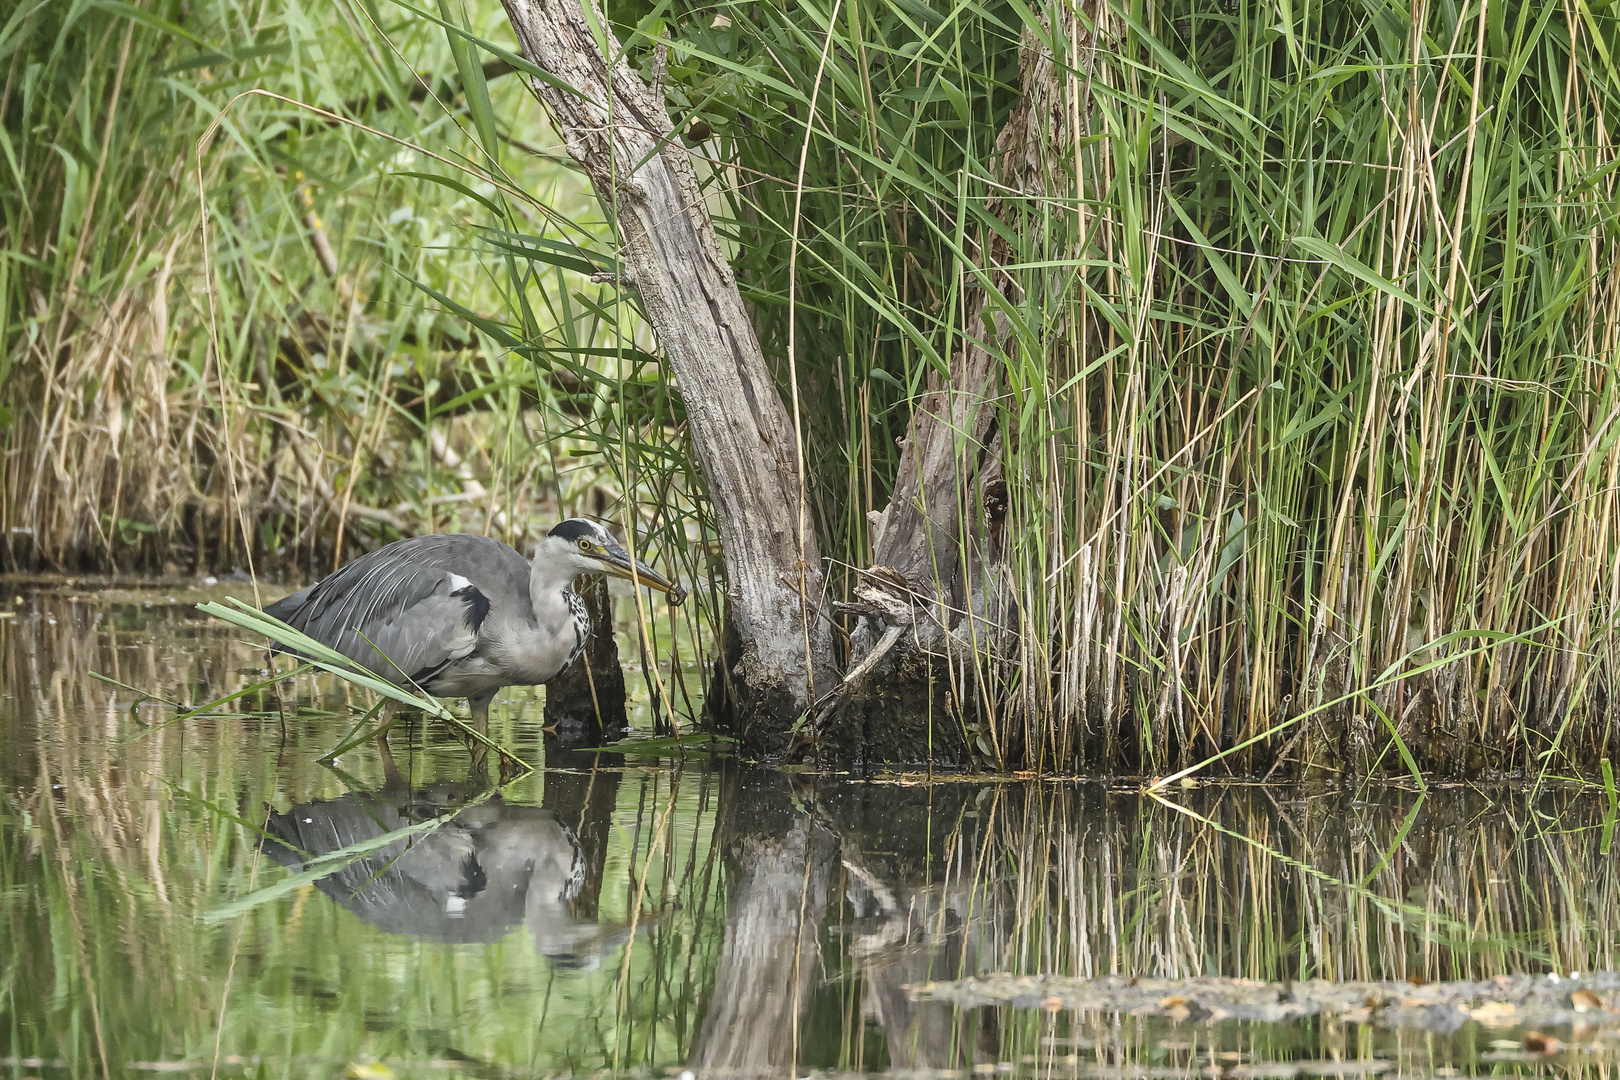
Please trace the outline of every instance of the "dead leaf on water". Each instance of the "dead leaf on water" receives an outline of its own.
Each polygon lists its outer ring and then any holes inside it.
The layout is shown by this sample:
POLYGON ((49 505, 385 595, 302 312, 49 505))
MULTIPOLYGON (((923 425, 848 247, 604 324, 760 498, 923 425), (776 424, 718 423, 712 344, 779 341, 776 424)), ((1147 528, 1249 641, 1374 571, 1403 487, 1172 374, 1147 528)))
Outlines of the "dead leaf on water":
POLYGON ((1605 1009, 1605 1003, 1601 997, 1592 991, 1582 988, 1571 992, 1571 1004, 1577 1013, 1605 1009))
POLYGON ((381 1063, 352 1063, 347 1067, 346 1074, 348 1080, 394 1080, 396 1073, 388 1066, 381 1063))
POLYGON ((1388 1071, 1394 1068, 1394 1062, 1375 1059, 1373 1060, 1343 1061, 1321 1060, 1297 1062, 1301 1075, 1316 1077, 1343 1077, 1374 1076, 1388 1071))
POLYGON ((1529 1052, 1547 1055, 1557 1054, 1563 1050, 1564 1044, 1558 1038, 1535 1031, 1526 1031, 1522 1040, 1524 1049, 1529 1052))
POLYGON ((1518 1020, 1518 1009, 1513 1004, 1502 1002, 1487 1002, 1477 1007, 1464 1010, 1471 1018, 1485 1026, 1501 1028, 1513 1026, 1518 1020))

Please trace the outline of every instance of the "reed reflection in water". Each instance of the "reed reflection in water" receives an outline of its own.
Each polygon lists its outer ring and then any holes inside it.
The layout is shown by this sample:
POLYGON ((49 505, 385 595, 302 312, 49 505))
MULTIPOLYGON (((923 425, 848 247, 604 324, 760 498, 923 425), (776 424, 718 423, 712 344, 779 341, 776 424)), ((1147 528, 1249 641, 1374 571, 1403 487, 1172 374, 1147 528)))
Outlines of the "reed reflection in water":
MULTIPOLYGON (((496 730, 546 767, 495 795, 466 783, 466 752, 430 725, 403 732, 392 772, 369 746, 328 769, 315 763, 352 719, 343 697, 312 679, 179 725, 91 670, 177 702, 205 701, 258 679, 264 654, 174 605, 34 594, 0 625, 0 1054, 12 1074, 110 1075, 152 1065, 208 1071, 218 1060, 258 1075, 304 1075, 377 1059, 403 1075, 522 1075, 691 1068, 701 1074, 784 1075, 787 1069, 1005 1069, 1067 1075, 1164 1075, 1334 1057, 1428 1076, 1436 1067, 1511 1070, 1481 1031, 1439 1039, 1321 1020, 1287 1027, 1200 1024, 1000 1007, 964 1011, 908 993, 913 984, 990 972, 1426 979, 1615 967, 1617 876, 1604 847, 1603 800, 1584 789, 1319 792, 1246 787, 1201 788, 1164 803, 1095 783, 921 783, 909 778, 852 781, 572 752, 545 743, 535 699, 521 694, 499 704, 496 730)), ((1597 1038, 1557 1059, 1564 1070, 1613 1067, 1612 1053, 1597 1038)))

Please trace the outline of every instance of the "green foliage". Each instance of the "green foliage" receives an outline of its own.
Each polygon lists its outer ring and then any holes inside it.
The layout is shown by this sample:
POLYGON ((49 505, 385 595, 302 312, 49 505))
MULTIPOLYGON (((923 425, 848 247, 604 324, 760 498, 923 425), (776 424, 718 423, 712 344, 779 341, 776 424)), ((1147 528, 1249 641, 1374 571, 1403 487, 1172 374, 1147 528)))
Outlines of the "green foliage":
POLYGON ((1095 6, 820 2, 626 7, 618 13, 626 46, 647 71, 666 40, 672 110, 729 205, 737 265, 785 387, 804 407, 825 553, 856 566, 871 557, 867 513, 883 506, 894 474, 894 441, 932 379, 948 380, 956 354, 977 344, 997 357, 992 438, 961 453, 965 481, 985 454, 1000 458, 1006 517, 970 485, 962 491, 985 553, 1006 563, 988 598, 1012 631, 978 658, 977 674, 995 705, 985 733, 999 764, 1183 767, 1343 694, 1349 700, 1235 762, 1261 768, 1277 757, 1328 769, 1541 770, 1607 745, 1616 573, 1615 200, 1612 125, 1620 99, 1615 22, 1607 11, 1466 4, 1392 8, 1335 0, 1312 6, 1114 3, 1095 6), (797 385, 786 387, 789 294, 797 385), (1456 645, 1476 633, 1499 639, 1489 651, 1456 645))
MULTIPOLYGON (((612 6, 621 46, 665 96, 705 182, 784 393, 802 412, 816 520, 839 594, 873 557, 870 516, 889 500, 902 436, 928 389, 948 383, 964 350, 995 357, 990 433, 958 448, 987 624, 970 664, 985 709, 956 716, 993 764, 1176 771, 1243 743, 1226 766, 1545 772, 1612 750, 1608 709, 1617 605, 1613 123, 1619 91, 1612 14, 1583 7, 1160 4, 636 3, 612 6)), ((0 438, 7 440, 3 531, 14 559, 84 560, 99 551, 229 562, 234 506, 251 506, 260 551, 334 555, 346 528, 363 543, 418 529, 464 526, 521 535, 536 510, 578 506, 626 521, 681 558, 683 575, 716 583, 721 572, 683 418, 632 296, 586 278, 615 264, 611 235, 518 83, 489 66, 513 61, 510 35, 495 4, 303 9, 285 0, 134 7, 76 2, 19 7, 0 30, 7 185, 0 186, 0 438), (204 274, 194 161, 204 128, 224 116, 201 164, 212 245, 204 274), (225 104, 252 85, 365 122, 367 132, 263 96, 225 104), (428 437, 439 422, 476 467, 449 465, 428 437), (339 253, 340 274, 325 273, 312 219, 339 253)))
MULTIPOLYGON (((159 0, 140 6, 78 0, 17 6, 0 32, 3 171, 0 199, 0 385, 7 467, 0 476, 0 517, 10 565, 242 567, 341 559, 344 540, 366 546, 410 532, 449 528, 497 531, 517 541, 583 499, 601 473, 555 468, 574 446, 547 436, 548 413, 592 407, 576 386, 546 379, 440 296, 452 291, 470 311, 496 307, 500 293, 478 235, 500 185, 528 191, 580 237, 601 233, 579 181, 558 163, 542 118, 520 107, 525 90, 501 65, 468 67, 437 26, 361 0, 309 7, 277 0, 159 0), (242 550, 244 517, 255 550, 242 550), (493 114, 521 119, 491 128, 493 114)), ((502 24, 499 8, 486 4, 478 28, 502 24)))
MULTIPOLYGON (((918 4, 839 5, 835 23, 829 5, 662 5, 671 113, 696 154, 715 160, 712 178, 731 208, 719 221, 733 246, 738 277, 757 314, 756 327, 789 396, 797 395, 806 417, 805 452, 817 484, 815 505, 830 555, 864 565, 868 555, 866 514, 885 505, 899 457, 895 444, 931 374, 947 376, 952 354, 963 347, 962 296, 982 258, 986 187, 995 139, 1018 98, 1018 12, 1010 5, 935 7, 918 4), (799 384, 787 385, 789 290, 794 293, 793 357, 799 384)), ((649 66, 647 17, 626 45, 649 66)))

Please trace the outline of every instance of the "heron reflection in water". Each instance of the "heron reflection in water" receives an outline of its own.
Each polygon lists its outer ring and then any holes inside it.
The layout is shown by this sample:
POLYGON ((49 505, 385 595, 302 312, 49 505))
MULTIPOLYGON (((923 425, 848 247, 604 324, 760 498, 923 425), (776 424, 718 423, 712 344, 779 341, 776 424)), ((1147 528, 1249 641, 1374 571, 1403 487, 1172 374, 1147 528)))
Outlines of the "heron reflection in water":
POLYGON ((417 789, 392 788, 292 806, 286 813, 271 813, 263 849, 278 862, 299 871, 321 856, 451 812, 455 817, 431 832, 408 836, 359 858, 316 883, 318 888, 342 906, 383 931, 424 940, 452 943, 497 942, 521 922, 532 937, 537 950, 557 966, 572 969, 595 968, 604 952, 627 938, 627 928, 603 925, 579 914, 577 899, 585 882, 587 861, 577 836, 548 809, 508 804, 498 796, 467 805, 472 788, 461 784, 417 789))

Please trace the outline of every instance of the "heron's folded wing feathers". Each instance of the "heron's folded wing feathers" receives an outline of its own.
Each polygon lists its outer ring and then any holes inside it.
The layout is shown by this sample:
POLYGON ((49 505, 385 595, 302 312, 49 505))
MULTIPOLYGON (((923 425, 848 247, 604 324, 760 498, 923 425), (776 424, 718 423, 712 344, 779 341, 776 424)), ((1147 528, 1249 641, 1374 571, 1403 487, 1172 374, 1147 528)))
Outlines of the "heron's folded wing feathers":
POLYGON ((368 638, 373 659, 359 661, 378 673, 392 679, 424 685, 449 664, 467 657, 477 648, 480 626, 489 603, 475 587, 457 575, 447 574, 433 592, 386 617, 374 617, 368 638))
MULTIPOLYGON (((479 629, 489 608, 489 599, 466 578, 443 565, 447 554, 442 543, 415 542, 383 548, 349 564, 310 589, 270 607, 270 612, 382 677, 398 682, 420 681, 476 649, 479 629)), ((449 539, 431 536, 422 541, 449 539)))

